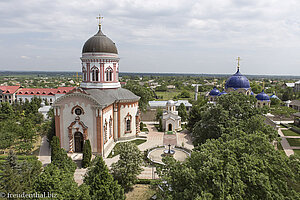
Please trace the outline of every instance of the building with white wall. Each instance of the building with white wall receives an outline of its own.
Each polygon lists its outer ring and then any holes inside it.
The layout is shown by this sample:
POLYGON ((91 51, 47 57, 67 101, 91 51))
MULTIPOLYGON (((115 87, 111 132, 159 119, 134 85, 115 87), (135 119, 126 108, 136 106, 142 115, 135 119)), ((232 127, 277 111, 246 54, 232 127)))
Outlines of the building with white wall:
POLYGON ((134 94, 130 91, 122 88, 118 80, 119 72, 119 58, 117 49, 115 43, 101 32, 101 26, 99 23, 99 30, 96 34, 86 41, 83 47, 81 60, 82 66, 83 80, 79 87, 72 90, 65 95, 57 99, 54 104, 54 109, 56 134, 60 139, 61 147, 70 153, 77 152, 82 152, 84 142, 89 138, 92 148, 92 152, 107 157, 114 146, 116 141, 135 138, 139 130, 139 125, 140 121, 139 116, 138 103, 139 97, 134 94))
POLYGON ((181 130, 181 118, 178 114, 178 111, 176 111, 175 103, 173 100, 169 100, 166 104, 166 110, 163 114, 162 119, 162 127, 164 131, 174 131, 181 130))

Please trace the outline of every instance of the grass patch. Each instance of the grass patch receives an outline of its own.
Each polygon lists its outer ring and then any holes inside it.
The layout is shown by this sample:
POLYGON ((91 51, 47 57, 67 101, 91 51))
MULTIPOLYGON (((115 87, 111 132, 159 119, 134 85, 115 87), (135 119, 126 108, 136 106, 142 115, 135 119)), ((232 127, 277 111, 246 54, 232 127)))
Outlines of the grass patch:
POLYGON ((293 151, 295 152, 293 153, 300 156, 300 149, 294 149, 293 151))
MULTIPOLYGON (((160 91, 155 92, 158 97, 162 97, 163 98, 158 100, 167 100, 174 99, 174 97, 179 95, 179 93, 180 95, 182 91, 174 90, 170 90, 163 92, 158 92, 160 91)), ((194 95, 194 92, 190 91, 187 91, 190 93, 190 97, 191 99, 194 95)), ((178 98, 181 99, 190 99, 188 98, 178 98)))
MULTIPOLYGON (((108 158, 111 158, 116 156, 119 155, 120 149, 120 143, 122 142, 118 143, 114 146, 114 147, 113 149, 108 156, 108 158), (111 153, 114 152, 114 155, 111 153)), ((140 139, 134 139, 136 140, 129 141, 127 142, 135 143, 137 146, 147 141, 148 140, 140 139)), ((125 140, 124 142, 126 142, 125 140)))
POLYGON ((288 142, 290 145, 291 146, 300 146, 300 138, 286 138, 288 142))
POLYGON ((299 134, 289 129, 290 130, 281 130, 284 135, 287 136, 300 136, 299 134))
POLYGON ((149 129, 144 127, 141 131, 144 132, 149 132, 149 129))
POLYGON ((173 131, 167 131, 166 133, 169 135, 173 135, 173 131))
POLYGON ((154 189, 152 189, 150 185, 138 184, 137 184, 133 186, 133 190, 127 193, 126 196, 126 200, 147 200, 151 198, 156 192, 154 189))

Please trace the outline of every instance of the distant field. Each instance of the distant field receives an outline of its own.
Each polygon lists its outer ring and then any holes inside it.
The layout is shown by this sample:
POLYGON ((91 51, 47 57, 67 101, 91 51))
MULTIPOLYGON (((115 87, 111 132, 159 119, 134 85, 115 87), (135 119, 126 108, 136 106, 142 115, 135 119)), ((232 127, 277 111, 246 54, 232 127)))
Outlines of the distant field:
MULTIPOLYGON (((163 98, 158 100, 168 100, 172 99, 176 96, 177 96, 182 92, 180 91, 173 90, 175 91, 170 90, 172 91, 160 92, 155 92, 158 97, 162 97, 163 98)), ((192 99, 194 95, 194 92, 190 92, 189 90, 190 96, 192 99)), ((178 98, 181 99, 185 99, 183 98, 178 98)), ((188 99, 187 97, 186 99, 188 99)))

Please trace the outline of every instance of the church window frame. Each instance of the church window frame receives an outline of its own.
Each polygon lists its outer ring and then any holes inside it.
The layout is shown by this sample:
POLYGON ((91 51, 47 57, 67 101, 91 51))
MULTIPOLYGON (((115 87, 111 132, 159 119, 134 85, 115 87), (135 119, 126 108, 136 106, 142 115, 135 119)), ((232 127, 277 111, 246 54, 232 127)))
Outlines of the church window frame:
POLYGON ((112 136, 112 118, 110 115, 109 124, 109 138, 113 137, 112 136))
POLYGON ((105 71, 106 79, 106 81, 113 81, 113 69, 111 67, 107 67, 105 71))
POLYGON ((92 81, 97 82, 99 81, 99 67, 98 69, 95 65, 94 68, 93 66, 91 70, 92 76, 92 81))
POLYGON ((104 134, 103 135, 104 139, 104 143, 106 143, 108 141, 107 136, 107 121, 105 118, 104 128, 103 126, 104 130, 104 134))
POLYGON ((73 107, 71 111, 71 114, 74 114, 78 116, 80 115, 84 115, 84 110, 81 106, 77 105, 73 107))
POLYGON ((125 133, 131 133, 132 131, 132 116, 128 113, 126 117, 125 118, 125 133))

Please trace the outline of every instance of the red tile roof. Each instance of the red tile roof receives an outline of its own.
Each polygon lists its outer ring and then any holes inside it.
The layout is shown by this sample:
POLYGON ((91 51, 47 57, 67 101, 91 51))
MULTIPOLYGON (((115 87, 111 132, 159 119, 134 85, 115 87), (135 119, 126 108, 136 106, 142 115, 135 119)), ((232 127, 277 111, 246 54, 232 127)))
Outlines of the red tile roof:
POLYGON ((3 92, 3 94, 12 94, 16 92, 20 87, 21 86, 0 86, 0 90, 4 91, 3 92))

